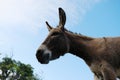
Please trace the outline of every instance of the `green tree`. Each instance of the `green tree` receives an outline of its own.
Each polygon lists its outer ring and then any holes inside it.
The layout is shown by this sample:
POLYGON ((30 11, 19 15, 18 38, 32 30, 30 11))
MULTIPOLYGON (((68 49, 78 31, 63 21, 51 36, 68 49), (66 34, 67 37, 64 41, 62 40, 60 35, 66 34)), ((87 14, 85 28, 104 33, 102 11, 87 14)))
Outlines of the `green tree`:
POLYGON ((42 80, 38 78, 36 78, 38 77, 33 74, 33 67, 32 69, 31 65, 27 64, 27 65, 22 63, 19 61, 12 60, 11 58, 5 57, 5 59, 4 57, 0 63, 0 80, 8 80, 6 79, 11 80, 42 80))

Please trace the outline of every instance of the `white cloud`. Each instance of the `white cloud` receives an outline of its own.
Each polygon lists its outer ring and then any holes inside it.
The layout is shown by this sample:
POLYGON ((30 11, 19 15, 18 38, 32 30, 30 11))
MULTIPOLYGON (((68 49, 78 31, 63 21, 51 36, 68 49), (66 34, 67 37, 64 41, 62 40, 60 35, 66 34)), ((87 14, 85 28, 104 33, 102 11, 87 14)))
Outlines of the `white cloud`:
MULTIPOLYGON (((45 20, 49 20, 53 23, 55 20, 57 23, 56 19, 58 18, 56 12, 57 14, 57 8, 59 7, 63 7, 67 13, 68 16, 71 16, 71 19, 74 20, 72 19, 78 20, 84 16, 84 14, 88 11, 90 7, 94 5, 94 4, 99 2, 102 0, 78 0, 80 1, 76 0, 77 1, 70 0, 72 1, 66 0, 62 0, 58 1, 54 0, 38 0, 40 1, 36 0, 0 0, 0 25, 1 25, 0 27, 16 27, 23 28, 16 25, 21 24, 25 25, 24 28, 35 29, 39 27, 42 27, 45 21, 45 20), (52 20, 54 21, 51 21, 52 20)), ((70 20, 70 22, 69 23, 73 21, 70 20)))
MULTIPOLYGON (((0 0, 0 46, 6 44, 7 46, 9 42, 9 45, 12 41, 14 43, 17 36, 22 33, 37 33, 41 29, 46 26, 45 23, 46 19, 52 25, 57 25, 58 23, 58 7, 62 7, 65 11, 67 15, 67 24, 72 23, 73 25, 77 25, 82 19, 89 9, 95 5, 95 4, 100 2, 101 0, 67 0, 0 0)), ((20 39, 22 39, 21 37, 20 39)))

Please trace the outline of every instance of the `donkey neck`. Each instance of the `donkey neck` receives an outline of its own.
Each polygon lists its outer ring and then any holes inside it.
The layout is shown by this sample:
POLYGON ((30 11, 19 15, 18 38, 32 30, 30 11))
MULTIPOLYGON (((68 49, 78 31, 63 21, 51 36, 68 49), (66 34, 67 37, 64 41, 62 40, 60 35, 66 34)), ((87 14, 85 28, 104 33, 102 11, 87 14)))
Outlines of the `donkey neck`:
POLYGON ((92 39, 93 41, 93 38, 81 35, 75 34, 70 32, 66 32, 66 34, 69 40, 69 45, 70 43, 69 47, 70 45, 70 50, 69 51, 70 53, 75 55, 81 58, 88 64, 89 64, 92 59, 91 55, 89 53, 89 44, 91 41, 92 39))

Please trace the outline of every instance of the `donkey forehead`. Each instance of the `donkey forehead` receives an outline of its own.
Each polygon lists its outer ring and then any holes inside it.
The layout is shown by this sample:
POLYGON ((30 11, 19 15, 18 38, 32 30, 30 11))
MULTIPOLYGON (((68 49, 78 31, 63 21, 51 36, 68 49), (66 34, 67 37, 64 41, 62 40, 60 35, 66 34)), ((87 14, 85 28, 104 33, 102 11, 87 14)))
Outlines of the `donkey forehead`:
POLYGON ((63 32, 60 28, 56 27, 58 28, 54 28, 49 32, 51 33, 58 32, 62 33, 63 32))

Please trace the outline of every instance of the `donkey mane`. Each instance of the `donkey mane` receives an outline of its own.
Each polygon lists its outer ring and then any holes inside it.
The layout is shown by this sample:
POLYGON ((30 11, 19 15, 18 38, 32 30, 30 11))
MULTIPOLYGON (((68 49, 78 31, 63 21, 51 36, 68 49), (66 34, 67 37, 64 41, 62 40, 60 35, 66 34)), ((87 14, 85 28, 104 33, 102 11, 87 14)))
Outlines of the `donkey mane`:
POLYGON ((70 35, 74 38, 80 38, 84 40, 93 40, 94 38, 83 35, 80 33, 75 33, 69 30, 65 29, 66 32, 70 34, 72 34, 70 35))

